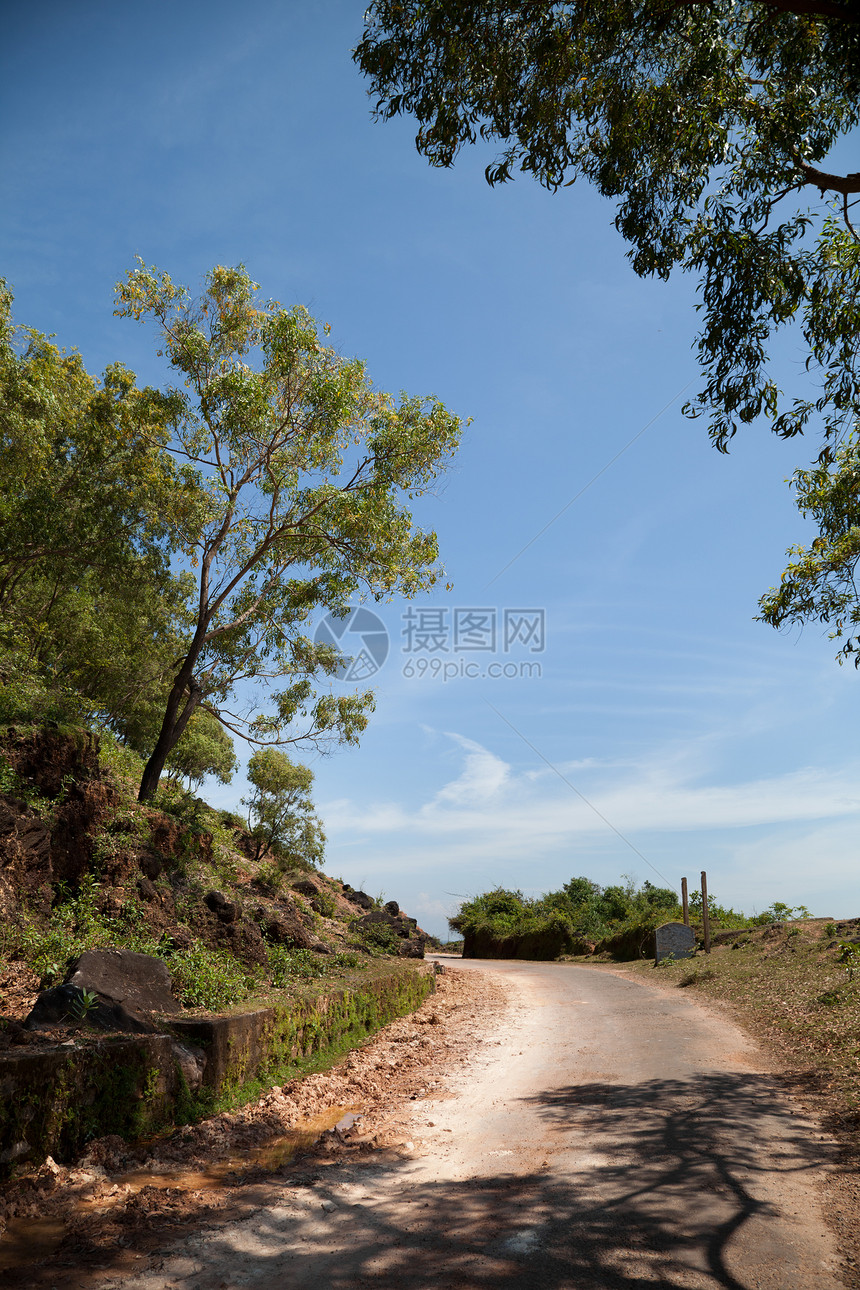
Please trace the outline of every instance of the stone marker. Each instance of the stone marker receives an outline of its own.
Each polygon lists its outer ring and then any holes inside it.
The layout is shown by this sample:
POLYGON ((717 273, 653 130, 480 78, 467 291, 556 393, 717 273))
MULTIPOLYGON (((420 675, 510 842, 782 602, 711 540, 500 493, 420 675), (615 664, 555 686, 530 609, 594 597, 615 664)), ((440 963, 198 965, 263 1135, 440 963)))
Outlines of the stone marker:
POLYGON ((677 959, 685 959, 691 957, 695 949, 695 935, 690 927, 678 922, 669 922, 656 928, 656 944, 655 963, 659 963, 663 959, 672 956, 677 959))

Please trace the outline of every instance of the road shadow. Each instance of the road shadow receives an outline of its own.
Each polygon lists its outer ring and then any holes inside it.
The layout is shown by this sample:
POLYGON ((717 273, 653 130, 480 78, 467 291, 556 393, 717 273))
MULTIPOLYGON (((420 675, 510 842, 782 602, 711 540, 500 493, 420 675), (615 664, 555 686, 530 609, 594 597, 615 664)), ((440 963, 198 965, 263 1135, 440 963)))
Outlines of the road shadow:
POLYGON ((764 1260, 781 1290, 806 1290, 811 1283, 782 1233, 767 1234, 779 1217, 779 1184, 821 1165, 825 1149, 788 1110, 773 1079, 761 1075, 712 1074, 689 1080, 654 1080, 636 1084, 592 1083, 549 1089, 526 1100, 548 1129, 547 1165, 523 1175, 504 1172, 504 1159, 476 1180, 434 1182, 413 1174, 410 1161, 391 1161, 385 1168, 356 1162, 347 1171, 353 1189, 342 1192, 343 1170, 320 1170, 310 1205, 286 1204, 252 1219, 240 1237, 235 1229, 208 1235, 203 1264, 163 1269, 172 1284, 191 1287, 274 1286, 339 1290, 370 1286, 383 1290, 635 1290, 660 1289, 756 1290, 764 1260), (747 1276, 727 1254, 749 1223, 760 1220, 763 1234, 757 1253, 760 1268, 747 1276))

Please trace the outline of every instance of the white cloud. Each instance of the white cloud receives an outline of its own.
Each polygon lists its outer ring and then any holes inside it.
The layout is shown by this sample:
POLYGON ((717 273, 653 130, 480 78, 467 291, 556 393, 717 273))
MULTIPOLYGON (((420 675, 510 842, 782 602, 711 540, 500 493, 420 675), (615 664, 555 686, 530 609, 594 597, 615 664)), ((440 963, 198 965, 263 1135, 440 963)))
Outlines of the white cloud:
POLYGON ((412 811, 394 802, 356 803, 344 798, 321 807, 330 835, 406 834, 413 848, 423 839, 444 840, 447 851, 530 855, 539 844, 551 849, 569 838, 611 834, 610 826, 626 835, 688 831, 748 829, 757 826, 819 821, 860 815, 858 765, 842 766, 835 770, 812 766, 777 775, 730 784, 709 783, 710 766, 706 739, 638 762, 570 762, 559 767, 562 778, 545 767, 537 775, 531 766, 519 773, 490 750, 458 734, 448 735, 465 754, 462 772, 412 811))
POLYGON ((475 742, 453 732, 447 732, 449 738, 453 740, 466 752, 465 765, 460 776, 446 785, 439 791, 430 808, 449 802, 457 806, 467 807, 492 802, 510 779, 510 767, 497 756, 475 742))

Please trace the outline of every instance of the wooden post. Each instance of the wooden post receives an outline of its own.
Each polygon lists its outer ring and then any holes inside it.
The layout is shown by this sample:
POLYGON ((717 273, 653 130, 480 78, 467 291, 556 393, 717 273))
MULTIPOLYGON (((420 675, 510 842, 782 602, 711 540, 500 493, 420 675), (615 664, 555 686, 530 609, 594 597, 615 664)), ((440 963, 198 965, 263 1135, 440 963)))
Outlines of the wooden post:
POLYGON ((689 926, 689 912, 688 897, 687 880, 684 876, 681 880, 682 906, 683 914, 683 922, 685 926, 689 926))
POLYGON ((706 954, 710 954, 711 950, 710 931, 706 871, 701 871, 702 909, 703 918, 704 950, 706 954))

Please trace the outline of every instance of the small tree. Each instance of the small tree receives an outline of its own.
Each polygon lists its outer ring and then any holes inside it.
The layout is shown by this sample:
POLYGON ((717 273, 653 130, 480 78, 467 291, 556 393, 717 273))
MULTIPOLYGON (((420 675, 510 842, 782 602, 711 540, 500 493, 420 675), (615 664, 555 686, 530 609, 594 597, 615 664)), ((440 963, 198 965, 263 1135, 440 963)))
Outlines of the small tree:
POLYGON ((310 794, 314 776, 309 767, 292 761, 287 755, 272 747, 254 752, 249 761, 247 775, 254 789, 250 796, 241 800, 248 809, 249 826, 255 842, 254 860, 259 860, 267 850, 276 850, 285 868, 291 863, 318 865, 323 857, 325 837, 321 824, 315 814, 310 794))
POLYGON ((427 492, 457 445, 461 423, 434 398, 394 398, 374 389, 360 361, 343 359, 323 343, 317 325, 305 310, 258 301, 258 288, 242 267, 212 269, 200 300, 142 262, 117 289, 117 314, 158 321, 164 350, 184 385, 169 392, 173 435, 169 449, 182 464, 184 483, 193 503, 177 522, 178 542, 196 572, 195 611, 166 701, 160 731, 142 777, 139 800, 151 799, 167 760, 195 711, 203 704, 230 730, 259 745, 306 741, 356 741, 374 704, 371 692, 342 696, 316 692, 315 682, 335 673, 342 660, 337 650, 311 641, 302 629, 320 608, 344 613, 352 597, 366 590, 378 599, 396 593, 409 597, 433 585, 438 575, 436 534, 419 530, 401 501, 427 492), (285 680, 266 709, 240 714, 230 700, 240 682, 261 686, 285 680))
POLYGON ((232 740, 215 716, 202 707, 195 712, 179 741, 170 754, 166 764, 169 770, 188 779, 190 788, 198 790, 206 775, 212 775, 222 784, 230 783, 237 764, 232 740))

